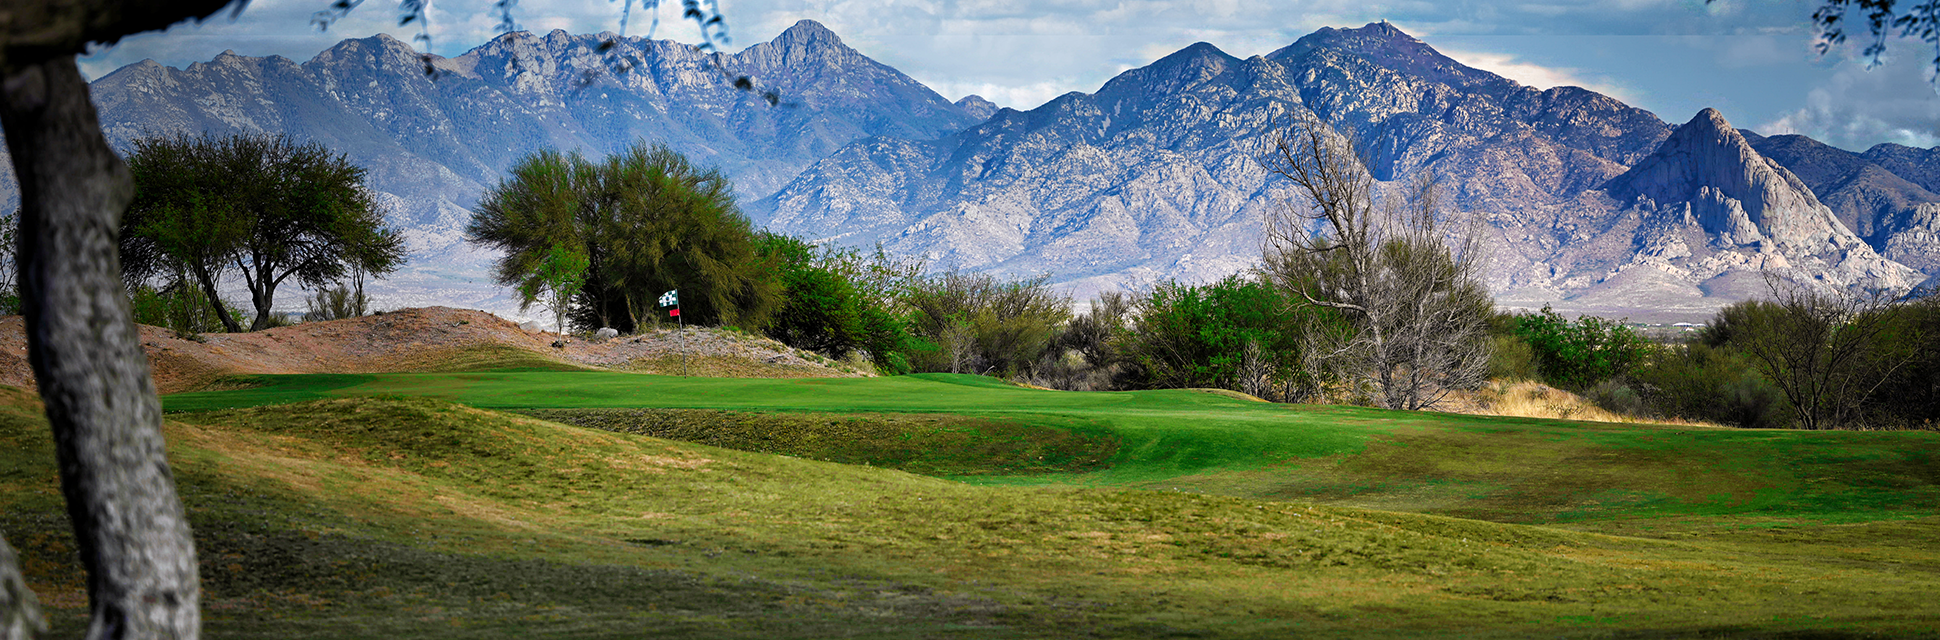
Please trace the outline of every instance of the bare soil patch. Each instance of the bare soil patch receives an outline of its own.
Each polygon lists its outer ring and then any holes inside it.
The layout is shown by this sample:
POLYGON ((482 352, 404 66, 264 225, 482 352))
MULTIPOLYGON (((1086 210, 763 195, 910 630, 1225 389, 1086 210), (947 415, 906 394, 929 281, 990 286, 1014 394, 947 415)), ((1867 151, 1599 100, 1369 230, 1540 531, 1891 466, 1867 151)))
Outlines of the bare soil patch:
MULTIPOLYGON (((716 377, 839 377, 865 374, 766 338, 715 329, 657 330, 597 342, 545 331, 526 331, 514 322, 482 311, 429 306, 337 321, 307 323, 247 333, 179 336, 165 327, 139 326, 157 390, 169 393, 209 388, 236 374, 362 373, 434 371, 501 366, 542 366, 608 368, 677 375, 684 366, 692 375, 716 377)), ((21 316, 0 317, 0 384, 34 390, 21 316)))

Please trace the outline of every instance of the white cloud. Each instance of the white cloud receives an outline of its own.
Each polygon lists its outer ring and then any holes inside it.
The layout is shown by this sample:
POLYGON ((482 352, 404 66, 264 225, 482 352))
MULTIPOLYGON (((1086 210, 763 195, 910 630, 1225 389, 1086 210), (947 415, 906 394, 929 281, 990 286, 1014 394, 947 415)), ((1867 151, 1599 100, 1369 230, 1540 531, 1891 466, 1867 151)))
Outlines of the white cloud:
POLYGON ((1444 54, 1468 66, 1488 71, 1536 89, 1547 89, 1559 86, 1575 86, 1591 90, 1634 105, 1638 101, 1629 88, 1610 79, 1598 77, 1575 68, 1547 66, 1522 60, 1513 54, 1437 49, 1444 54))
POLYGON ((1892 61, 1869 71, 1858 61, 1844 61, 1829 80, 1809 92, 1805 99, 1805 106, 1762 125, 1758 131, 1769 135, 1794 133, 1806 135, 1829 144, 1853 150, 1861 150, 1883 141, 1921 147, 1940 145, 1940 96, 1929 81, 1930 69, 1918 55, 1892 61))

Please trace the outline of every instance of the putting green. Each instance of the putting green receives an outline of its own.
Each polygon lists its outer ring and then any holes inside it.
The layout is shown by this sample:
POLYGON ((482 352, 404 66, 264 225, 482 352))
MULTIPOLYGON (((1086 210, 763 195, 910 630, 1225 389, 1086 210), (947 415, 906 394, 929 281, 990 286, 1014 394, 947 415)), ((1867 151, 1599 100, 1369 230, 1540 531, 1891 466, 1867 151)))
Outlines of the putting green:
POLYGON ((1076 424, 1099 426, 1121 439, 1115 456, 1102 467, 1066 472, 955 477, 977 484, 1110 486, 1185 490, 1253 498, 1292 499, 1515 522, 1626 522, 1681 517, 1733 516, 1729 526, 1763 526, 1795 521, 1853 522, 1923 516, 1940 509, 1940 433, 1761 431, 1565 421, 1262 403, 1193 390, 1084 393, 1024 389, 985 377, 937 374, 861 379, 727 379, 671 377, 609 372, 485 372, 404 374, 257 376, 249 389, 171 395, 163 401, 169 411, 197 411, 288 403, 330 397, 428 396, 486 409, 667 408, 799 413, 942 414, 997 418, 1061 429, 1076 424))

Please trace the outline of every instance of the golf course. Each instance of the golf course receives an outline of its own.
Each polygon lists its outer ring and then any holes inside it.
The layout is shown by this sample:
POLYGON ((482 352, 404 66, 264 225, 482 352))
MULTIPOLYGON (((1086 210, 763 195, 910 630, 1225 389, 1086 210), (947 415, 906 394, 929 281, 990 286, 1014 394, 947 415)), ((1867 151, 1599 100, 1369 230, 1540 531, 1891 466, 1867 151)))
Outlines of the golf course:
MULTIPOLYGON (((1940 618, 1940 432, 1819 432, 1577 422, 1271 403, 1210 391, 1060 392, 939 373, 878 378, 726 379, 504 366, 472 372, 236 376, 219 390, 163 396, 172 463, 196 531, 209 637, 744 637, 1021 638, 1044 637, 1933 637, 1940 618)), ((0 525, 21 552, 58 635, 77 635, 86 615, 85 588, 66 525, 49 432, 30 393, 0 394, 0 525)))

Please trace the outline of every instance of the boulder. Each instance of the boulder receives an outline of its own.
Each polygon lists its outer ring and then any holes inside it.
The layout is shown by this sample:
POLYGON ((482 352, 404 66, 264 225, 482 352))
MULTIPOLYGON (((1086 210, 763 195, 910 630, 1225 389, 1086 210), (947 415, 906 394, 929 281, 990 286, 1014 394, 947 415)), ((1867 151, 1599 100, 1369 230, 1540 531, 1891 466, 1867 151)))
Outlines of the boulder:
POLYGON ((595 332, 594 337, 596 341, 604 341, 604 340, 618 337, 619 333, 617 330, 609 327, 602 327, 595 332))

